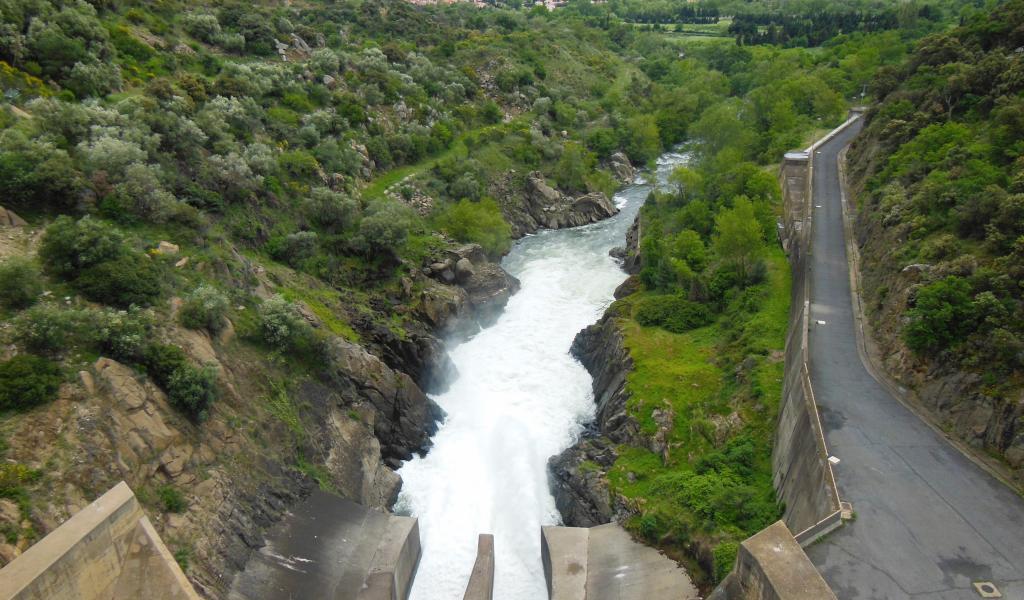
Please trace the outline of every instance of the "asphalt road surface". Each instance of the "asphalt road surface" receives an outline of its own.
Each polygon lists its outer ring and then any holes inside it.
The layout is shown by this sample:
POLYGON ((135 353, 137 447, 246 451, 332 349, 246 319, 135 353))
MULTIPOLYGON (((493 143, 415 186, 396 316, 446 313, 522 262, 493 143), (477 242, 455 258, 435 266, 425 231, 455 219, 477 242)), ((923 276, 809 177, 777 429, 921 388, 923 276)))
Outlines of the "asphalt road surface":
POLYGON ((819 148, 815 156, 813 179, 814 229, 811 262, 811 292, 810 371, 831 454, 842 460, 835 468, 841 498, 852 503, 857 519, 808 548, 808 554, 840 600, 973 599, 984 597, 975 590, 974 582, 992 582, 1005 599, 1024 600, 1024 500, 957 451, 891 395, 866 370, 857 353, 836 156, 861 128, 858 122, 819 148))

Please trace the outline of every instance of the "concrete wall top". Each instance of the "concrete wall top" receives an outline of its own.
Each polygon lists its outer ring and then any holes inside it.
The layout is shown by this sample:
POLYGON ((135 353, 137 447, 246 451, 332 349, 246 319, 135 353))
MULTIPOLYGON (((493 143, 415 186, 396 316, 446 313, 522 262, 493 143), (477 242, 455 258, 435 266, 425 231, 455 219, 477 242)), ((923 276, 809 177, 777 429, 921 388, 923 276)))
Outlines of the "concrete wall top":
POLYGON ((688 574, 673 560, 663 555, 655 549, 633 540, 629 533, 616 522, 591 528, 547 527, 542 528, 542 548, 545 568, 551 600, 649 600, 665 598, 680 600, 696 600, 700 597, 688 574))
POLYGON ((761 585, 747 586, 748 592, 762 587, 771 593, 746 594, 744 598, 768 598, 782 600, 836 600, 835 596, 784 523, 778 521, 743 542, 737 560, 737 572, 752 570, 750 577, 761 585))
POLYGON ((478 541, 478 549, 477 556, 463 600, 491 600, 493 595, 494 574, 495 562, 493 534, 480 534, 478 541))
POLYGON ((74 598, 78 600, 95 600, 128 597, 144 600, 152 590, 158 590, 160 598, 190 600, 198 597, 143 512, 136 498, 126 483, 122 482, 80 511, 0 571, 0 600, 50 600, 56 598, 74 598))
POLYGON ((548 526, 542 528, 542 555, 550 600, 586 600, 586 594, 589 530, 585 528, 548 526))

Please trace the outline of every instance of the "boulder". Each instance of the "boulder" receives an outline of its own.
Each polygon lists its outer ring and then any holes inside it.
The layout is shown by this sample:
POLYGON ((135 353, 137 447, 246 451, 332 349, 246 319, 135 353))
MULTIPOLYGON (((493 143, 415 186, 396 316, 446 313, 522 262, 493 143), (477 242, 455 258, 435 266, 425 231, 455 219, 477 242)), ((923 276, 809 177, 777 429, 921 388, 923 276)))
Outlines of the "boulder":
POLYGON ((595 192, 576 197, 569 196, 550 186, 539 172, 532 172, 527 176, 524 193, 517 193, 512 186, 512 180, 509 175, 494 185, 494 195, 500 199, 503 215, 512 227, 514 237, 520 237, 544 227, 554 229, 584 225, 598 221, 616 214, 619 210, 603 193, 595 192))
POLYGON ((629 159, 624 153, 620 151, 611 155, 608 160, 608 167, 619 181, 623 183, 632 183, 636 178, 636 170, 629 159))
POLYGON ((176 255, 180 251, 180 247, 178 245, 165 241, 159 241, 156 251, 158 254, 171 255, 176 255))
POLYGON ((455 265, 455 273, 456 281, 461 283, 466 281, 472 277, 475 273, 473 264, 468 258, 460 258, 455 265))
POLYGON ((25 221, 13 211, 3 208, 5 207, 0 206, 0 227, 23 227, 27 226, 27 222, 25 221))

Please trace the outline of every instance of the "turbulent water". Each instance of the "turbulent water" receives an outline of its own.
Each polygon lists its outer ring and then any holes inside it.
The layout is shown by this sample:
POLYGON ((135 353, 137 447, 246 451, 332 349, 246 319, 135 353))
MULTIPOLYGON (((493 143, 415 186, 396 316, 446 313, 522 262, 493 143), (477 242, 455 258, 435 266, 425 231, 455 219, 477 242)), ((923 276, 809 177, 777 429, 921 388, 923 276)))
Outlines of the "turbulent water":
MULTIPOLYGON (((568 447, 594 413, 591 375, 567 352, 576 333, 600 317, 625 275, 607 251, 623 244, 626 231, 649 192, 649 184, 630 185, 614 197, 621 212, 611 219, 579 228, 542 232, 519 241, 502 265, 523 283, 496 323, 450 351, 459 374, 447 392, 433 398, 448 413, 427 456, 408 461, 399 472, 404 482, 397 509, 418 517, 423 551, 411 600, 449 600, 462 597, 475 559, 478 533, 493 533, 495 541, 495 598, 502 600, 535 600, 547 596, 540 555, 540 527, 561 522, 548 483, 546 460, 568 447)), ((657 181, 663 184, 673 167, 685 162, 685 154, 668 153, 658 160, 657 181)))

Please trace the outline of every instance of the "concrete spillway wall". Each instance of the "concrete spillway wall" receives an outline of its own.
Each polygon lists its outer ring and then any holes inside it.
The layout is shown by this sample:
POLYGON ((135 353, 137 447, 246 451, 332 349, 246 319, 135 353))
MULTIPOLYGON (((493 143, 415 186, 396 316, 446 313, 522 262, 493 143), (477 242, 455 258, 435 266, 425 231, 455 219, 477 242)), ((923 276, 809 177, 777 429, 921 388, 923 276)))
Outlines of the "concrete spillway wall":
POLYGON ((132 599, 137 600, 195 600, 199 599, 182 571, 155 531, 129 487, 121 482, 26 551, 0 571, 0 599, 37 600, 69 599, 84 600, 132 599))

